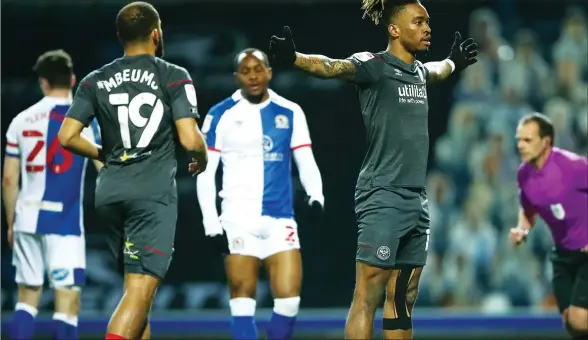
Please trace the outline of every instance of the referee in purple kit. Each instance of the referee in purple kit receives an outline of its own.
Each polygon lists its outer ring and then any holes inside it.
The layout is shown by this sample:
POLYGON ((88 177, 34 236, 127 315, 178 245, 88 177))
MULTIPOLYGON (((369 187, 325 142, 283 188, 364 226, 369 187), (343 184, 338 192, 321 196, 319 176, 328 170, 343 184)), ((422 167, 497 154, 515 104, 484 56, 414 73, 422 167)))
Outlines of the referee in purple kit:
POLYGON ((572 339, 588 339, 588 162, 586 157, 553 146, 554 130, 552 123, 545 115, 534 113, 522 118, 517 129, 516 138, 523 163, 518 170, 518 184, 520 192, 521 209, 518 226, 510 230, 510 239, 516 246, 524 241, 533 226, 537 216, 541 217, 549 227, 555 244, 551 257, 553 265, 553 289, 565 328, 572 339))

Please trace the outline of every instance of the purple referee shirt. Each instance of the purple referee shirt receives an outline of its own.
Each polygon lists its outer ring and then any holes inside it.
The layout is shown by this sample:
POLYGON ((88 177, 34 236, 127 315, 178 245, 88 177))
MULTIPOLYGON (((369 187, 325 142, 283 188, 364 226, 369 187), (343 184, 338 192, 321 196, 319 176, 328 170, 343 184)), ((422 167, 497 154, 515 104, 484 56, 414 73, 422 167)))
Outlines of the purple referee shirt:
POLYGON ((588 245, 588 162, 586 158, 566 150, 554 147, 547 159, 542 169, 538 170, 528 163, 523 163, 518 169, 518 183, 520 191, 520 201, 524 211, 538 214, 549 226, 556 248, 564 250, 580 250, 588 245))

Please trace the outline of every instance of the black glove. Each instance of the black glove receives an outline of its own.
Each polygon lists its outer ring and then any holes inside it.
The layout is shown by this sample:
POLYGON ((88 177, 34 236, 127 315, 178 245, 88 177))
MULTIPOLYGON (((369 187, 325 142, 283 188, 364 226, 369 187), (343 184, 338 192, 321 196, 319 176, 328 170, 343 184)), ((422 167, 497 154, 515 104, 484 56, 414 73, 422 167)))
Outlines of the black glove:
POLYGON ((215 252, 220 254, 223 256, 228 255, 229 253, 228 241, 225 233, 223 232, 222 234, 218 235, 211 236, 207 236, 208 240, 210 241, 215 252))
POLYGON ((460 32, 455 32, 455 36, 454 40, 449 57, 448 57, 455 65, 455 71, 453 72, 458 72, 477 62, 477 54, 478 56, 477 44, 475 43, 473 38, 469 38, 462 42, 462 38, 460 32))
POLYGON ((323 207, 320 202, 316 201, 310 201, 310 197, 307 200, 309 206, 310 216, 312 220, 316 222, 320 222, 322 220, 323 214, 323 207))
POLYGON ((289 66, 293 65, 296 59, 296 50, 291 31, 288 26, 284 26, 283 31, 283 38, 280 38, 274 35, 270 38, 269 51, 269 55, 272 61, 276 62, 285 66, 289 66))

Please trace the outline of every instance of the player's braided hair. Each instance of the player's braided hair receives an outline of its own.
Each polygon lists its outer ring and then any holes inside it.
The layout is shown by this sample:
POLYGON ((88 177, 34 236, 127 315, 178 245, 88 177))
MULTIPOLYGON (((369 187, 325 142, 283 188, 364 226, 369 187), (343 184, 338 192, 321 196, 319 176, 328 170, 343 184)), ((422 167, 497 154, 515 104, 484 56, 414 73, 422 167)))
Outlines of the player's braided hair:
POLYGON ((364 10, 364 15, 363 13, 362 19, 366 17, 366 16, 370 17, 373 22, 378 25, 383 12, 385 7, 384 4, 384 0, 363 0, 361 9, 364 10))
POLYGON ((386 22, 389 22, 405 5, 409 4, 420 3, 420 0, 363 0, 361 9, 364 10, 363 19, 367 16, 378 26, 382 17, 386 18, 386 22))

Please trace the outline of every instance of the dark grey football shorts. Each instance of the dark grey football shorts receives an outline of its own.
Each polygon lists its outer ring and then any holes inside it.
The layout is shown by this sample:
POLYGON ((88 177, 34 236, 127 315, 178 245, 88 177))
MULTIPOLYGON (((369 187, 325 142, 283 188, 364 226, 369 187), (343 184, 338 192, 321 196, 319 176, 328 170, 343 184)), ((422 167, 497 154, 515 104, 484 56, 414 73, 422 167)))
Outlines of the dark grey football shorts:
POLYGON ((426 189, 420 189, 393 187, 373 187, 375 188, 356 189, 355 202, 355 207, 358 230, 358 242, 356 260, 367 263, 373 266, 391 268, 403 266, 425 266, 429 242, 429 216, 426 189))
POLYGON ((151 275, 161 280, 165 277, 171 262, 173 251, 178 209, 177 198, 176 194, 165 194, 160 197, 143 200, 132 200, 118 202, 102 205, 95 208, 101 224, 106 228, 106 237, 109 250, 124 273, 134 273, 151 275))

